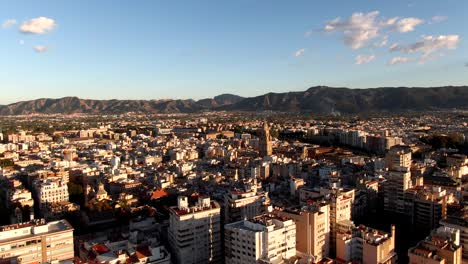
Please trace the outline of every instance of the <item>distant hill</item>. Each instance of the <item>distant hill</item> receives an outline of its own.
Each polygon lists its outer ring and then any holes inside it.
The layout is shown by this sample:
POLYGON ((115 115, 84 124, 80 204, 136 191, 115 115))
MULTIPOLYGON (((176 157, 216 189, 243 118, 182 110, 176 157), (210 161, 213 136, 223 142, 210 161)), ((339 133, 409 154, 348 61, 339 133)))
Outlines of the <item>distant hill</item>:
POLYGON ((231 94, 221 94, 223 95, 219 95, 212 98, 204 99, 197 101, 197 103, 204 107, 209 108, 211 108, 223 106, 232 104, 237 103, 244 99, 244 97, 239 96, 231 94))
POLYGON ((255 97, 247 98, 237 103, 223 107, 221 108, 226 110, 247 111, 259 111, 263 110, 282 111, 291 111, 321 113, 329 113, 336 112, 347 113, 378 112, 419 111, 444 109, 459 108, 468 108, 468 86, 452 87, 454 86, 427 88, 408 88, 404 87, 388 88, 355 89, 343 88, 335 88, 320 86, 310 88, 304 92, 270 93, 255 97))
POLYGON ((336 88, 317 86, 302 92, 272 93, 254 97, 244 98, 240 96, 229 94, 225 94, 210 98, 197 101, 193 100, 96 100, 82 99, 75 97, 68 97, 57 99, 41 99, 19 102, 7 105, 0 105, 0 115, 18 115, 36 113, 48 114, 95 113, 110 114, 132 112, 163 113, 187 113, 222 110, 229 111, 276 111, 321 113, 325 114, 334 112, 347 113, 382 112, 416 111, 437 110, 459 108, 468 109, 468 86, 455 86, 427 88, 408 88, 404 87, 388 88, 355 89, 343 88, 336 88))

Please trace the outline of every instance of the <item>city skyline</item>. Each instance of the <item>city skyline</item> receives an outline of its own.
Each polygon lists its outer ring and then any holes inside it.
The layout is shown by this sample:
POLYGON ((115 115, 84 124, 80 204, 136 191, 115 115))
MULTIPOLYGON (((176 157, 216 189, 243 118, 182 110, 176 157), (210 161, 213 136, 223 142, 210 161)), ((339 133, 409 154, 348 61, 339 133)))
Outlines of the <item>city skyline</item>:
POLYGON ((139 3, 85 2, 76 3, 56 1, 36 2, 16 1, 0 4, 0 53, 4 61, 0 70, 3 87, 9 91, 1 97, 0 104, 47 97, 56 98, 68 96, 97 99, 138 99, 187 98, 202 99, 224 93, 230 93, 245 96, 255 96, 270 92, 303 91, 314 85, 359 88, 390 86, 424 86, 465 85, 468 80, 468 47, 464 40, 467 32, 463 10, 467 10, 468 4, 464 1, 394 1, 390 3, 379 3, 368 1, 314 3, 306 1, 292 3, 270 2, 249 2, 221 3, 213 1, 186 3, 167 3, 144 1, 139 3))

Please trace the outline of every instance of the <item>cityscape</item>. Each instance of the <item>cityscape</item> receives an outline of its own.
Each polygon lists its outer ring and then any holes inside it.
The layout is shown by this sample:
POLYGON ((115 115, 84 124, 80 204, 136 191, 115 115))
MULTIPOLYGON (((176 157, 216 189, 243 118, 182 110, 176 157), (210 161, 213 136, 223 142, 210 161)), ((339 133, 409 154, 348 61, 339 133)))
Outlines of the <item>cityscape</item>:
POLYGON ((466 31, 468 2, 396 1, 388 4, 368 1, 299 1, 295 4, 277 1, 197 2, 166 3, 157 1, 43 1, 0 3, 0 53, 10 65, 0 65, 2 92, 0 99, 0 264, 64 263, 247 264, 468 264, 468 46, 462 41, 466 31), (284 39, 296 28, 297 39, 284 39), (260 47, 263 41, 273 42, 270 47, 260 47))

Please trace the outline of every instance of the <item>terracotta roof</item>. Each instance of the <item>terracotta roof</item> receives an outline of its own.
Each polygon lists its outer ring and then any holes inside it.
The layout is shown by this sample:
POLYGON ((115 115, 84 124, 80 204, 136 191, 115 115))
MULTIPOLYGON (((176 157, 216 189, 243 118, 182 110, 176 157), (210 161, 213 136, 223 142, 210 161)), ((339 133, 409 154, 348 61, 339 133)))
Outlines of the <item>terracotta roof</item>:
POLYGON ((152 200, 158 199, 164 197, 168 195, 168 193, 162 189, 154 191, 151 197, 151 201, 152 200))

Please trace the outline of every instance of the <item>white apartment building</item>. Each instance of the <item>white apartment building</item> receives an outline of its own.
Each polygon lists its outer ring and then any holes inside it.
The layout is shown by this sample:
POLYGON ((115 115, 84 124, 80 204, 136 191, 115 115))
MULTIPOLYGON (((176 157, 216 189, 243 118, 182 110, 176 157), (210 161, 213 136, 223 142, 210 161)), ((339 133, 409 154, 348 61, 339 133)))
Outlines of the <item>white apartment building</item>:
POLYGON ((0 257, 1 263, 10 263, 14 264, 19 263, 60 263, 63 261, 72 260, 74 256, 73 235, 73 228, 66 220, 62 220, 46 223, 44 219, 36 219, 29 222, 18 224, 4 226, 0 227, 0 257))
POLYGON ((34 183, 35 187, 37 201, 41 207, 48 203, 68 202, 69 200, 68 186, 64 180, 60 178, 50 178, 46 179, 39 179, 34 183))
POLYGON ((258 192, 256 186, 253 186, 253 188, 249 190, 245 191, 237 190, 233 190, 226 194, 224 198, 225 202, 225 223, 230 223, 239 221, 245 219, 250 219, 262 214, 266 212, 266 208, 269 204, 268 193, 259 191, 258 192))
POLYGON ((178 205, 170 208, 170 224, 168 232, 169 242, 173 255, 175 263, 183 264, 200 263, 221 263, 221 241, 220 206, 217 202, 211 201, 209 197, 198 197, 198 203, 194 206, 189 206, 188 198, 184 196, 178 196, 178 205))
POLYGON ((225 264, 269 263, 276 264, 283 263, 296 255, 296 226, 293 220, 278 216, 268 215, 263 215, 250 220, 245 220, 225 225, 225 264))

